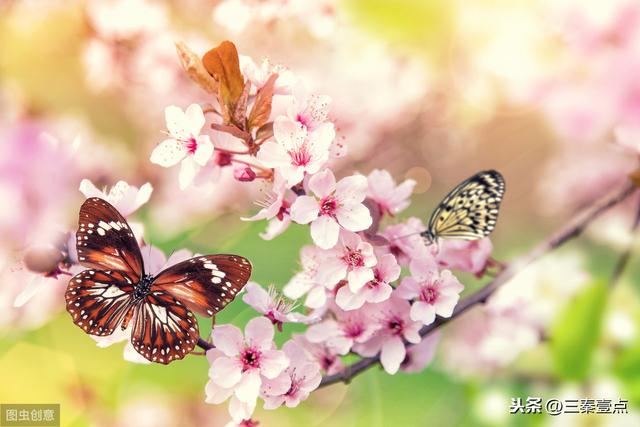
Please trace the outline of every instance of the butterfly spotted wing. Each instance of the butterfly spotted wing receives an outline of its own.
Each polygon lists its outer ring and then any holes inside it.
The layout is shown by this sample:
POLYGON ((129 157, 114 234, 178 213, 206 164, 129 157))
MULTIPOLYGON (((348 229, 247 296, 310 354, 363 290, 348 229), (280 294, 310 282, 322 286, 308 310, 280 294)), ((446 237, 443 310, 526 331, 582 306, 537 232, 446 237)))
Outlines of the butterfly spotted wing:
POLYGON ((184 302, 188 308, 204 316, 213 316, 230 302, 247 282, 251 274, 251 264, 247 259, 234 255, 218 254, 220 255, 207 255, 195 257, 172 266, 158 274, 153 283, 154 287, 170 294, 174 297, 184 302))
POLYGON ((487 236, 493 231, 498 217, 499 209, 505 190, 505 183, 501 174, 494 170, 480 172, 462 182, 449 193, 432 214, 429 220, 427 230, 421 234, 428 241, 433 242, 440 238, 451 239, 476 240, 487 236))
POLYGON ((76 235, 76 245, 80 264, 86 267, 105 270, 114 270, 125 271, 139 280, 143 273, 143 262, 138 243, 126 220, 112 205, 102 199, 93 197, 86 200, 81 207, 79 217, 79 225, 76 235))
POLYGON ((245 258, 234 255, 210 255, 197 257, 169 267, 154 277, 144 272, 144 265, 138 244, 126 221, 113 206, 100 198, 89 198, 81 207, 76 246, 80 263, 90 268, 71 278, 65 295, 67 308, 75 324, 91 335, 105 336, 111 334, 119 327, 123 330, 132 324, 131 341, 135 349, 150 361, 166 364, 183 357, 194 349, 199 336, 198 325, 192 310, 207 316, 212 316, 230 302, 249 279, 252 265, 245 258))

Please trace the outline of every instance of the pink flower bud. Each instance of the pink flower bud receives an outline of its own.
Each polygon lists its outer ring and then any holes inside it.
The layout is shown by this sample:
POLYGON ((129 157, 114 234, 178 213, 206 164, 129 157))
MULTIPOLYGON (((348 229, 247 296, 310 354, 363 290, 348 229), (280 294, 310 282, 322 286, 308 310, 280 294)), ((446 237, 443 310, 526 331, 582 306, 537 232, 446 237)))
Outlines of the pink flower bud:
POLYGON ((237 167, 239 168, 234 169, 234 178, 242 182, 249 182, 253 181, 256 177, 256 173, 249 167, 237 167))

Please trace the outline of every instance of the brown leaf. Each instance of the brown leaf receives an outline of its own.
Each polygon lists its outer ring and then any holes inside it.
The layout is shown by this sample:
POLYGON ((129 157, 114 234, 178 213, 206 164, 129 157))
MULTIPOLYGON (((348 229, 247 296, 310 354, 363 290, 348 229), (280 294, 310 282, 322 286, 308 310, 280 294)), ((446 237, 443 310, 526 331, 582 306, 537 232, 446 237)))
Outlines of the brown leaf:
POLYGON ((236 109, 236 105, 243 93, 245 85, 243 77, 240 70, 237 50, 234 44, 229 41, 223 41, 220 45, 208 51, 203 57, 202 62, 204 67, 209 74, 215 78, 219 85, 218 96, 226 123, 230 122, 236 109))
POLYGON ((240 97, 237 102, 231 118, 231 122, 241 129, 247 130, 246 121, 246 115, 247 105, 250 87, 251 87, 251 82, 247 81, 241 96, 240 97))
POLYGON ((267 81, 257 93, 255 101, 248 119, 248 129, 258 128, 268 121, 271 112, 272 106, 272 100, 274 92, 275 83, 279 75, 275 73, 269 77, 267 81))
POLYGON ((638 169, 633 172, 629 174, 629 177, 635 186, 640 187, 640 169, 638 169))
POLYGON ((209 93, 216 94, 218 93, 218 83, 207 71, 203 65, 199 57, 189 49, 187 45, 182 42, 177 42, 175 44, 179 59, 183 68, 186 72, 188 76, 204 90, 209 93))
POLYGON ((273 136, 273 122, 268 122, 263 125, 257 130, 256 135, 256 141, 258 141, 269 138, 273 136))

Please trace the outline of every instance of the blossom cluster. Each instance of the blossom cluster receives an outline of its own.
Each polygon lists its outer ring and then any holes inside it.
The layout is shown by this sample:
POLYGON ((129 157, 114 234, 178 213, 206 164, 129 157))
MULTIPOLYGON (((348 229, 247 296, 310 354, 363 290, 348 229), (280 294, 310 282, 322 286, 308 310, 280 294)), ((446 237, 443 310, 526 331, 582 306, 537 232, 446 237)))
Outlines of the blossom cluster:
POLYGON ((242 300, 262 315, 249 321, 244 334, 233 325, 215 325, 211 338, 214 348, 206 352, 211 364, 206 402, 219 403, 229 400, 229 412, 236 423, 250 418, 260 397, 266 409, 296 405, 319 386, 321 373, 334 374, 343 371, 342 356, 352 353, 365 357, 378 355, 387 373, 421 370, 432 359, 438 336, 423 338, 419 331, 440 317, 451 316, 464 287, 451 270, 470 272, 481 277, 489 263, 492 246, 488 239, 472 242, 444 242, 427 245, 418 233, 426 228, 418 217, 397 223, 396 217, 408 207, 415 182, 409 179, 398 184, 388 170, 374 170, 367 174, 338 175, 335 160, 345 154, 346 147, 331 116, 331 99, 327 95, 309 93, 303 81, 290 70, 266 61, 258 65, 249 58, 237 54, 234 44, 226 41, 199 58, 184 45, 178 47, 187 74, 212 96, 205 105, 193 103, 184 109, 174 106, 166 107, 167 138, 156 146, 149 159, 163 168, 180 164, 180 185, 182 189, 220 178, 225 173, 239 181, 259 186, 263 197, 258 203, 262 209, 244 221, 268 221, 263 239, 272 240, 293 224, 308 225, 312 243, 301 249, 301 268, 284 287, 282 296, 272 287, 268 290, 256 283, 248 283, 242 300), (274 328, 282 332, 284 323, 301 323, 309 325, 304 333, 294 335, 278 350, 274 342, 274 328))

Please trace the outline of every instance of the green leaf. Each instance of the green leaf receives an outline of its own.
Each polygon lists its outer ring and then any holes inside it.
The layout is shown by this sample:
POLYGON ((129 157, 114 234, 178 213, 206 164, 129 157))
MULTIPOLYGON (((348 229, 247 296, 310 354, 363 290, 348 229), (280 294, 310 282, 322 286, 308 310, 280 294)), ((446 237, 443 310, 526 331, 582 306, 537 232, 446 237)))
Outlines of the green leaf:
POLYGON ((581 380, 587 376, 598 340, 601 332, 602 322, 607 296, 607 287, 604 282, 598 281, 586 288, 558 316, 550 331, 551 339, 551 350, 554 363, 558 374, 564 378, 571 380, 581 380))

